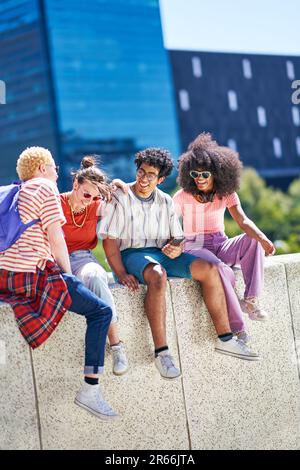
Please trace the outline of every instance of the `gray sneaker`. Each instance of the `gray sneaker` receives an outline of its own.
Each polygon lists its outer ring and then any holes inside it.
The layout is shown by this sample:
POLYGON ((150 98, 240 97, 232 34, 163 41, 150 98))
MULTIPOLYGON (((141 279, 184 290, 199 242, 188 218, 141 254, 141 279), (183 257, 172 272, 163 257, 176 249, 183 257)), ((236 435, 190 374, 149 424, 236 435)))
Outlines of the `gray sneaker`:
POLYGON ((240 340, 235 337, 230 340, 225 342, 217 338, 215 346, 215 351, 222 354, 229 355, 245 360, 256 361, 260 359, 258 354, 252 351, 249 347, 244 341, 240 340))
POLYGON ((156 358, 155 359, 155 365, 158 370, 163 378, 169 380, 179 377, 181 374, 180 370, 176 367, 174 359, 171 355, 168 349, 164 351, 160 352, 156 358))
POLYGON ((118 376, 122 375, 126 373, 128 369, 128 363, 126 355, 124 343, 120 341, 117 345, 111 347, 110 350, 112 354, 113 364, 113 373, 118 376))
POLYGON ((75 400, 75 404, 76 404, 92 414, 103 420, 111 420, 115 419, 119 417, 118 415, 103 398, 99 385, 91 385, 84 382, 83 386, 81 388, 77 394, 75 400))

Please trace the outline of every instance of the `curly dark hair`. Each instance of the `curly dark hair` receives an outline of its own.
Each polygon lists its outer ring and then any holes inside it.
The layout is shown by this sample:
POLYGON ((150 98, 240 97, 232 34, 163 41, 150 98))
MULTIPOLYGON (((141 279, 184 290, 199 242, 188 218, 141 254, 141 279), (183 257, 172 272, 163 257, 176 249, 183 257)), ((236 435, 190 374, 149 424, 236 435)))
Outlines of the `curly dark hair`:
POLYGON ((239 154, 230 148, 221 146, 213 139, 210 133, 202 132, 195 140, 189 144, 187 151, 180 156, 178 163, 178 176, 177 181, 182 188, 187 192, 193 195, 199 195, 199 191, 194 180, 189 174, 191 170, 195 170, 210 171, 214 178, 214 185, 213 192, 220 198, 231 194, 239 189, 242 167, 242 163, 239 158, 239 154))
POLYGON ((159 169, 159 177, 166 177, 170 175, 174 166, 171 155, 167 150, 160 148, 146 148, 136 154, 135 163, 138 169, 143 163, 145 163, 158 169, 159 169))

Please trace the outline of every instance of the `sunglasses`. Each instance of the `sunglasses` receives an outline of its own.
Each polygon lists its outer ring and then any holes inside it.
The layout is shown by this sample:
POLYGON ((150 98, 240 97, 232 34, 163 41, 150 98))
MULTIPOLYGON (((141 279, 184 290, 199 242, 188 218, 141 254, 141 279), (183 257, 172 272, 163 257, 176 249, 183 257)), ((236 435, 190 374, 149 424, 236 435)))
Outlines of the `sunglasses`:
POLYGON ((209 179, 207 178, 211 177, 212 173, 208 171, 204 171, 200 172, 195 170, 191 170, 189 174, 194 179, 200 178, 209 179))
POLYGON ((97 200, 101 199, 101 198, 100 194, 99 196, 92 197, 91 194, 85 192, 84 191, 83 196, 85 199, 91 199, 91 197, 93 201, 97 201, 97 200))

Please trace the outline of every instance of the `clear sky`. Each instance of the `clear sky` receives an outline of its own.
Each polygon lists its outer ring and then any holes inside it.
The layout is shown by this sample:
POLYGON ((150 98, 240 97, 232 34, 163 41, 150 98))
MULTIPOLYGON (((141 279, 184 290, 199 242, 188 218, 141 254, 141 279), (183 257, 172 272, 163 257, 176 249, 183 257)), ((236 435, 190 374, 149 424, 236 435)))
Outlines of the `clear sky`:
POLYGON ((245 53, 287 55, 300 55, 300 0, 160 0, 160 4, 165 45, 166 49, 181 50, 190 50, 245 53))

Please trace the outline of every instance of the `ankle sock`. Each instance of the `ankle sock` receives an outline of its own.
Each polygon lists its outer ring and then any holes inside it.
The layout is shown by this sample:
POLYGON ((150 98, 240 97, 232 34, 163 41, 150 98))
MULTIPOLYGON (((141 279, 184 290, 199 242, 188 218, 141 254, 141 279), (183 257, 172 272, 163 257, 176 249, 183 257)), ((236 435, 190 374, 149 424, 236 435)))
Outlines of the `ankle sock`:
POLYGON ((232 339, 233 337, 233 333, 231 332, 230 332, 223 334, 218 336, 218 337, 222 342, 226 342, 232 339))
POLYGON ((155 357, 157 357, 159 353, 169 349, 167 345, 160 348, 156 349, 155 350, 155 357))
POLYGON ((84 379, 86 383, 88 383, 90 385, 98 385, 99 383, 99 379, 97 378, 85 377, 84 379))

